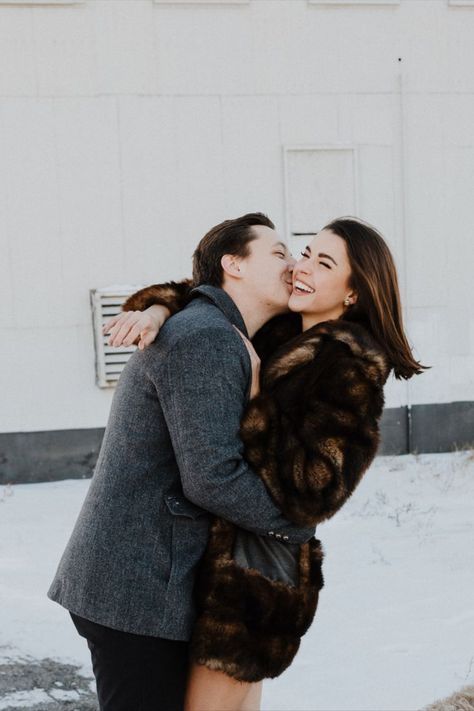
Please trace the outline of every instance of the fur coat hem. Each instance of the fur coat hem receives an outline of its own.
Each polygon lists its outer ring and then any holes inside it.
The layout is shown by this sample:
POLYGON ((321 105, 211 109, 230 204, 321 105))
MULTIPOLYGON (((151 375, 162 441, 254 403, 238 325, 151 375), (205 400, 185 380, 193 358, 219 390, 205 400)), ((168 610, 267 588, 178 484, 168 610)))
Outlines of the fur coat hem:
POLYGON ((320 540, 313 538, 299 547, 299 581, 296 587, 271 579, 255 569, 240 567, 232 558, 232 548, 236 530, 235 525, 216 517, 211 527, 209 543, 198 574, 196 590, 200 612, 194 628, 190 646, 190 657, 194 662, 225 673, 239 681, 254 682, 279 676, 291 663, 300 646, 301 637, 306 633, 314 617, 320 591, 324 583, 322 572, 323 551, 320 540))

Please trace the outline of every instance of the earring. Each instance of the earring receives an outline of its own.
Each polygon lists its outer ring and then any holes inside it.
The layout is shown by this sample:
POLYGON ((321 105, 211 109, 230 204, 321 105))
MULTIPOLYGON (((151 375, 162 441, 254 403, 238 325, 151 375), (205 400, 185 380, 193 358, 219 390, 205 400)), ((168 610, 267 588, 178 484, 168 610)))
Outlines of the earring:
POLYGON ((346 297, 343 302, 345 306, 346 306, 350 305, 350 301, 349 297, 346 297))

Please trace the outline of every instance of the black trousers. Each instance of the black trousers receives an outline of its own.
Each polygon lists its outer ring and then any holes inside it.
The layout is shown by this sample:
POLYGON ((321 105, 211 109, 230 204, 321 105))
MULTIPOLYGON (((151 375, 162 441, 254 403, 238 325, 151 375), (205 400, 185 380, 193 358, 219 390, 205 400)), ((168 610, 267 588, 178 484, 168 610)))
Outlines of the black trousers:
POLYGON ((91 653, 93 670, 96 680, 100 711, 183 711, 188 667, 188 642, 132 634, 111 629, 70 613, 75 626, 80 635, 86 639, 91 653))

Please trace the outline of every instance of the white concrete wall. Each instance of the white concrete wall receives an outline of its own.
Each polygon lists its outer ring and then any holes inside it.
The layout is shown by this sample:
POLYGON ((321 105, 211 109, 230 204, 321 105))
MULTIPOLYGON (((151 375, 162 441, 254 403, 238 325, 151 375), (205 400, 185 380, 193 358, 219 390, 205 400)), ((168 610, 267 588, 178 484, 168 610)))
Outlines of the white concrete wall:
POLYGON ((155 0, 94 0, 54 5, 6 3, 0 0, 0 284, 2 344, 0 432, 97 427, 105 425, 112 393, 96 388, 89 289, 115 283, 143 283, 190 274, 190 253, 203 232, 222 219, 256 209, 267 212, 285 234, 289 198, 285 193, 284 146, 351 146, 357 153, 356 191, 359 215, 380 227, 392 248, 399 268, 408 334, 423 362, 434 365, 433 370, 407 383, 390 382, 386 406, 474 399, 474 321, 471 300, 474 249, 472 205, 474 166, 474 5, 456 6, 447 0, 402 0, 398 3, 324 5, 304 0, 251 0, 247 3, 162 3, 155 0))

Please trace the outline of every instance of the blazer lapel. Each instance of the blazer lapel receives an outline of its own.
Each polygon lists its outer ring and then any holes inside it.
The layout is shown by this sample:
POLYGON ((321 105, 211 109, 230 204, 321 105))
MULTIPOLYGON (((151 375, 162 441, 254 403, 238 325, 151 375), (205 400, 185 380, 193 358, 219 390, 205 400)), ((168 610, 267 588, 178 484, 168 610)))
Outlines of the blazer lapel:
POLYGON ((191 292, 191 297, 194 298, 200 296, 204 296, 217 306, 221 310, 231 323, 235 326, 248 338, 248 332, 245 323, 241 314, 235 303, 229 295, 221 288, 209 285, 202 285, 195 288, 191 292))

